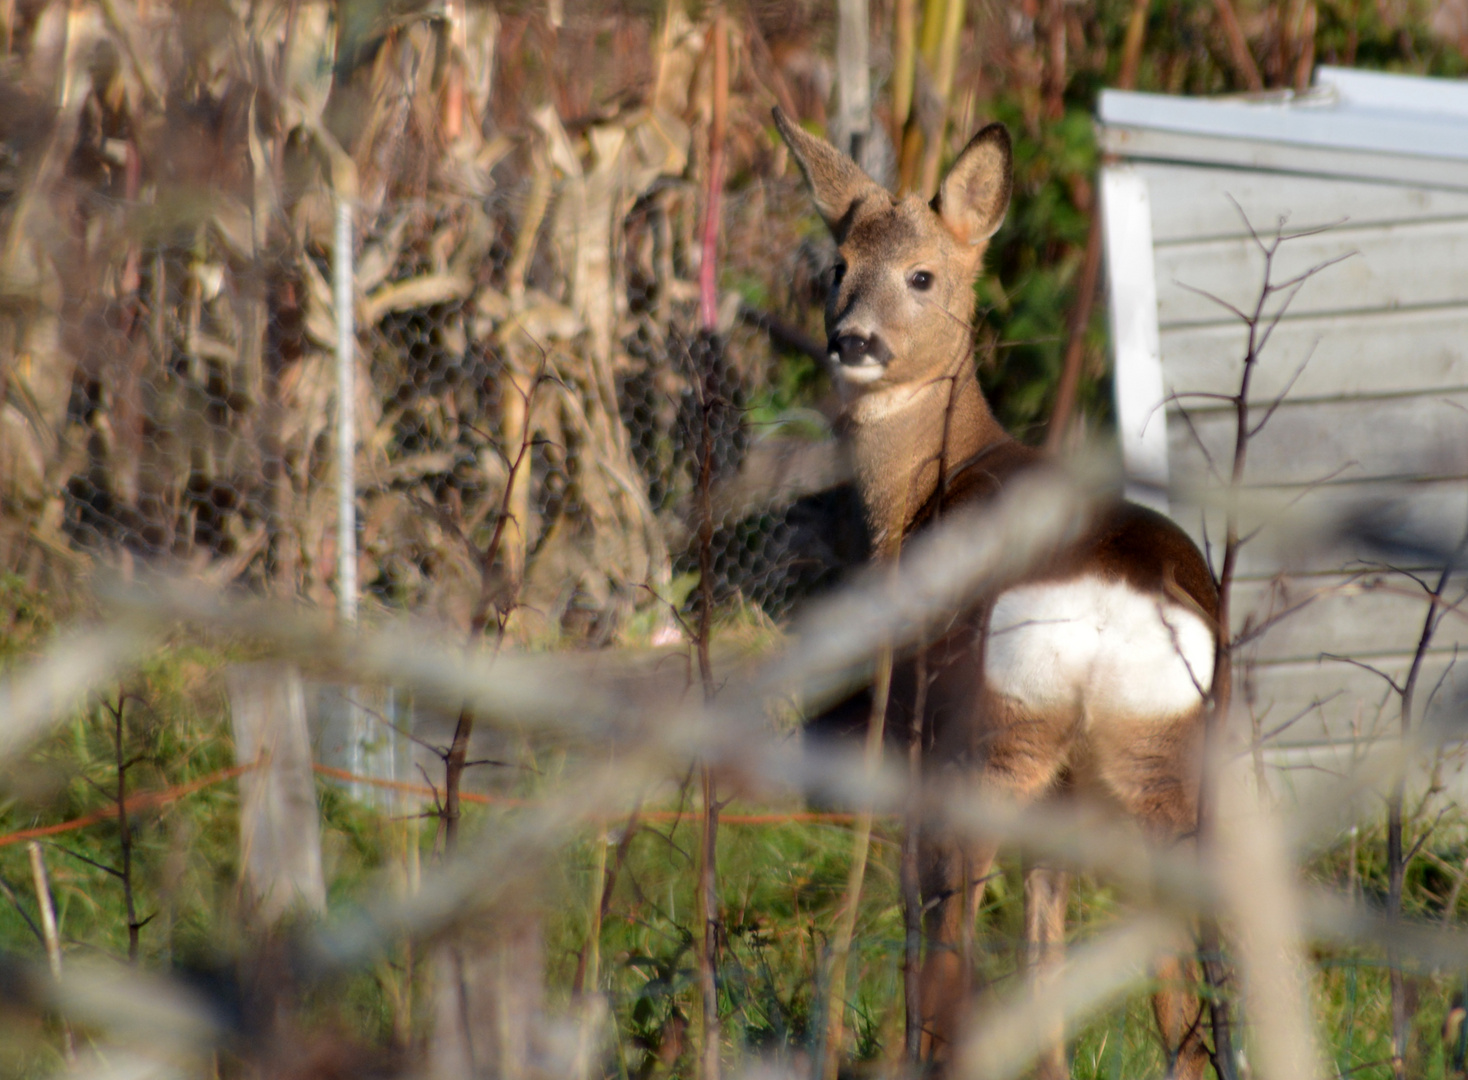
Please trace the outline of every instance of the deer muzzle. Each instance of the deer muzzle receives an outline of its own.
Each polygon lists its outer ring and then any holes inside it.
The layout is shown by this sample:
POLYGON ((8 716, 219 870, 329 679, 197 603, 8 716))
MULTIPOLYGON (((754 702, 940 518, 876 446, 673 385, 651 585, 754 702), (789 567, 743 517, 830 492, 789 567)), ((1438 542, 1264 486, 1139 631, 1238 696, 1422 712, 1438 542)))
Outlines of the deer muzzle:
POLYGON ((885 366, 893 358, 890 350, 880 338, 874 335, 868 336, 850 333, 839 333, 832 336, 828 343, 828 353, 832 359, 847 367, 876 366, 885 366))

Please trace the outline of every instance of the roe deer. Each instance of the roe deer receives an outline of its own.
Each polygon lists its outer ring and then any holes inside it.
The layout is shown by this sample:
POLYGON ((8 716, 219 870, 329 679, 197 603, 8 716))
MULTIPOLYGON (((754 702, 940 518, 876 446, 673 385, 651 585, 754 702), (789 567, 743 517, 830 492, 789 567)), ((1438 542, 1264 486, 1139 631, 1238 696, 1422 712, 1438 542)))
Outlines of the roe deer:
MULTIPOLYGON (((1118 500, 1079 543, 1014 586, 975 602, 923 656, 928 685, 922 719, 925 769, 961 770, 1021 803, 1066 791, 1100 795, 1163 843, 1188 838, 1196 831, 1204 698, 1215 665, 1217 594, 1208 566, 1193 542, 1162 514, 1118 500)), ((777 108, 773 115, 840 250, 825 309, 831 364, 844 401, 836 428, 847 450, 878 559, 893 556, 906 538, 953 506, 983 503, 1023 471, 1044 465, 1044 456, 1014 440, 995 419, 977 382, 970 323, 985 248, 1006 214, 1012 185, 1010 140, 1002 124, 985 126, 959 155, 932 202, 891 196, 832 145, 798 128, 777 108)), ((923 831, 920 860, 926 954, 920 978, 924 1055, 941 1062, 953 1043, 968 980, 956 949, 996 855, 994 845, 956 842, 923 831)), ((1184 989, 1184 961, 1166 961, 1154 1007, 1175 1077, 1200 1077, 1207 1062, 1196 997, 1184 989)), ((1026 932, 1031 958, 1042 967, 1057 963, 1063 940, 1066 887, 1063 874, 1032 869, 1026 879, 1026 932)), ((888 731, 908 729, 919 667, 910 659, 896 668, 889 701, 888 731)), ((1059 1033, 1038 1066, 1041 1077, 1069 1075, 1059 1033)), ((867 722, 870 690, 831 712, 867 722)))

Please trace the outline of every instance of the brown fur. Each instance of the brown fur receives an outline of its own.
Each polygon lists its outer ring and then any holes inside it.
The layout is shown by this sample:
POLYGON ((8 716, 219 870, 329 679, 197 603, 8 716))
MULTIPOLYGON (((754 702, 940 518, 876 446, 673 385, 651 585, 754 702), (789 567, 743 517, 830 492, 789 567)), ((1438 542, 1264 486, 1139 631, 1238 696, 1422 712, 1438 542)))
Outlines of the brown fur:
MULTIPOLYGON (((983 504, 1024 471, 1047 467, 1041 454, 1013 440, 995 420, 977 383, 969 322, 986 243, 1003 220, 1010 194, 1011 157, 1008 134, 997 124, 982 129, 962 152, 932 203, 889 195, 832 146, 801 130, 776 109, 775 117, 837 242, 844 273, 829 291, 825 320, 846 397, 838 428, 852 464, 878 557, 892 557, 907 538, 955 507, 983 504)), ((1196 828, 1201 708, 1167 720, 1131 716, 1033 715, 988 688, 983 672, 988 603, 980 602, 925 652, 930 681, 922 720, 926 770, 970 775, 976 782, 1025 802, 1079 792, 1101 796, 1163 843, 1188 839, 1196 828)), ((1031 581, 1064 581, 1093 575, 1182 603, 1211 621, 1217 618, 1217 595, 1207 565, 1191 541, 1169 519, 1144 508, 1118 501, 1082 540, 1031 576, 1031 581)), ((955 1039, 969 989, 958 949, 996 853, 993 844, 957 842, 934 829, 922 836, 922 882, 927 950, 921 981, 925 1054, 940 1062, 955 1039)), ((1206 1060, 1198 1025, 1199 1006, 1185 986, 1191 963, 1168 961, 1154 1004, 1174 1076, 1201 1077, 1206 1060)), ((1040 973, 1057 966, 1062 951, 1066 875, 1036 867, 1026 879, 1028 957, 1040 973)), ((909 661, 894 673, 887 730, 908 732, 915 693, 915 666, 909 661)), ((1066 1074, 1059 1029, 1037 1072, 1047 1078, 1066 1074)), ((861 695, 831 713, 835 717, 868 715, 870 697, 861 695)))

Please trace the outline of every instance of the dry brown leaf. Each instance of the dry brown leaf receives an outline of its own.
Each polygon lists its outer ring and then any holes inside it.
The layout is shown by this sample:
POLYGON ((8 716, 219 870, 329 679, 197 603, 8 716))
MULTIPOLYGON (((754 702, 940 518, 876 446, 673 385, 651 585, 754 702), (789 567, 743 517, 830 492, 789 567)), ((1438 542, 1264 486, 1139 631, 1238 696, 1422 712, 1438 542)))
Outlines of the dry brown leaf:
POLYGON ((529 290, 525 295, 523 307, 509 315, 499 327, 495 335, 501 341, 522 335, 537 344, 555 341, 570 341, 582 333, 586 326, 575 311, 536 290, 529 290))
POLYGON ((385 285, 362 301, 361 319, 365 326, 374 326, 388 313, 425 308, 467 298, 473 290, 473 281, 465 275, 447 273, 424 275, 385 285))
POLYGON ((254 218, 249 207, 242 201, 218 193, 212 202, 213 208, 210 219, 211 230, 231 258, 240 262, 247 262, 253 259, 255 254, 254 218))
POLYGON ((397 212, 386 226, 378 229, 374 237, 364 244, 356 262, 355 271, 357 286, 363 293, 370 294, 386 281, 396 268, 401 258, 405 232, 411 216, 411 210, 403 209, 397 212))
POLYGON ((335 306, 331 288, 313 260, 304 255, 296 261, 306 285, 306 295, 303 301, 305 316, 305 328, 308 335, 321 348, 329 350, 334 349, 336 340, 335 306))
POLYGON ((333 15, 334 4, 319 1, 296 4, 295 21, 287 53, 283 60, 284 74, 287 91, 281 103, 285 130, 301 126, 313 128, 318 125, 332 86, 332 67, 335 32, 333 15))
POLYGON ((30 506, 45 494, 45 456, 34 429, 24 416, 12 404, 6 403, 0 407, 0 485, 0 497, 18 506, 30 506))

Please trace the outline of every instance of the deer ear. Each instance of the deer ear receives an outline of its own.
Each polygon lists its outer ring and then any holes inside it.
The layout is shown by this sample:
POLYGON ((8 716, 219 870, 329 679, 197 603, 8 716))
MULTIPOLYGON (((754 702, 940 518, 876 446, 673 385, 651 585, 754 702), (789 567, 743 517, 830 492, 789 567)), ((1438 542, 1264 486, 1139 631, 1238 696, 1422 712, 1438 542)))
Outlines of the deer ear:
POLYGON ((999 228, 1007 211, 1012 189, 1012 152, 1009 134, 1003 124, 995 123, 987 126, 977 133, 960 154, 949 171, 931 205, 951 231, 963 242, 976 245, 990 238, 999 228))
POLYGON ((839 242, 848 226, 851 208, 866 194, 873 191, 884 194, 883 189, 867 176, 852 159, 824 140, 808 133, 795 124, 779 107, 772 110, 776 126, 795 158, 810 188, 817 210, 839 242))

